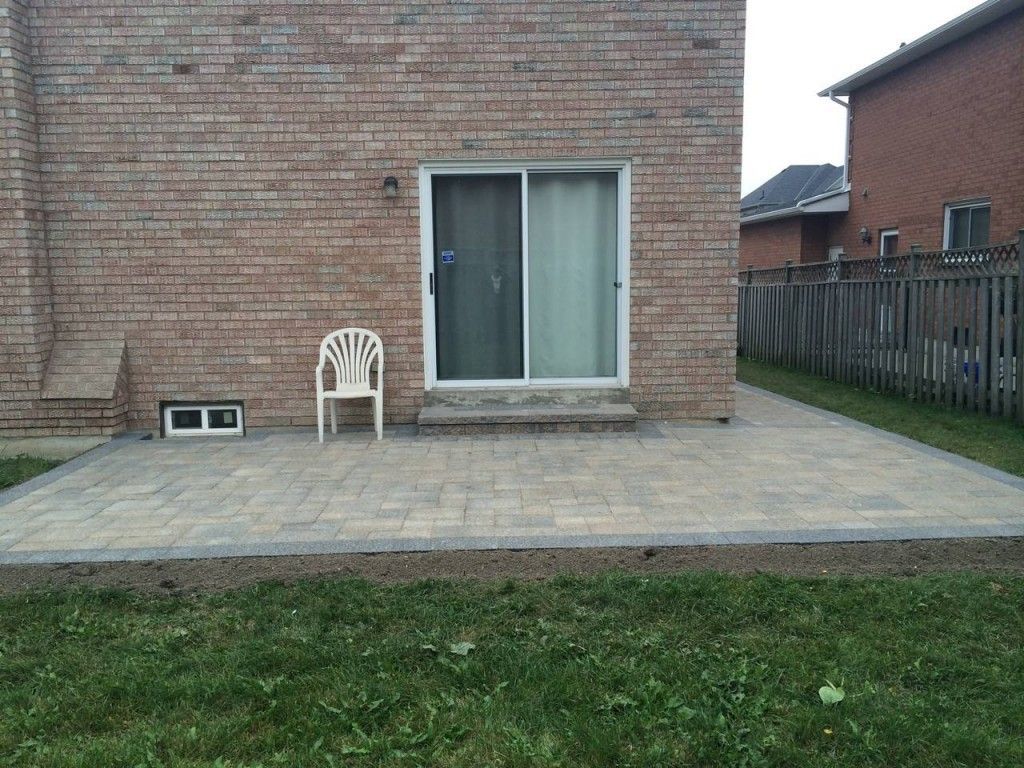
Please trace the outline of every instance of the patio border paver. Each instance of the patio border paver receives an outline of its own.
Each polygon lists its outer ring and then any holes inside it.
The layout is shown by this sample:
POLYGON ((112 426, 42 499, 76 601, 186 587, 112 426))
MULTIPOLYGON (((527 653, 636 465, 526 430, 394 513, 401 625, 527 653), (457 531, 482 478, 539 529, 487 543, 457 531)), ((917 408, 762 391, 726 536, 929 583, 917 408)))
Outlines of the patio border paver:
MULTIPOLYGON (((1024 536, 1024 523, 986 525, 924 526, 897 526, 877 528, 810 528, 766 531, 753 530, 652 534, 557 534, 413 538, 386 538, 185 546, 0 552, 0 564, 28 564, 216 558, 230 557, 464 550, 531 549, 612 547, 671 547, 707 545, 837 543, 953 538, 1011 537, 1024 536)), ((738 388, 822 418, 839 425, 859 430, 1024 491, 1024 479, 854 420, 768 391, 740 383, 738 388)), ((140 432, 121 436, 19 486, 0 493, 0 505, 21 497, 139 439, 140 432)), ((399 428, 399 434, 408 434, 408 430, 399 428)), ((710 425, 722 430, 728 426, 710 425)))
POLYGON ((752 531, 638 535, 597 534, 563 536, 489 537, 347 540, 324 542, 292 542, 238 545, 186 546, 180 547, 88 550, 64 550, 0 553, 0 565, 74 563, 280 556, 472 550, 711 546, 715 545, 847 543, 914 540, 1024 537, 1024 525, 1006 525, 985 526, 925 527, 896 527, 885 529, 829 529, 768 532, 752 531))

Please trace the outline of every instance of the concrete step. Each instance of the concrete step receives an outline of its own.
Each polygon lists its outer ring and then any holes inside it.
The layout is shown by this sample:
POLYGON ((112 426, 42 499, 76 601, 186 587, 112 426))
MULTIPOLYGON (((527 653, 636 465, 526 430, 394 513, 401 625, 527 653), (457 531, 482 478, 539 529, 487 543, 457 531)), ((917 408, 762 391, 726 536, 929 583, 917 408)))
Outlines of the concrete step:
POLYGON ((610 394, 619 390, 608 390, 600 396, 587 395, 580 397, 563 390, 556 395, 557 402, 543 401, 549 398, 524 396, 521 390, 515 398, 525 402, 503 402, 493 389, 478 397, 469 396, 464 389, 456 398, 448 397, 449 402, 439 402, 432 397, 420 412, 418 419, 419 431, 421 435, 457 435, 519 433, 625 432, 637 430, 638 414, 630 403, 593 401, 616 396, 610 394))
POLYGON ((438 389, 424 391, 424 406, 438 406, 442 405, 464 407, 474 406, 535 405, 562 405, 571 406, 597 404, 630 404, 629 388, 607 387, 573 388, 530 388, 520 387, 516 388, 438 389))

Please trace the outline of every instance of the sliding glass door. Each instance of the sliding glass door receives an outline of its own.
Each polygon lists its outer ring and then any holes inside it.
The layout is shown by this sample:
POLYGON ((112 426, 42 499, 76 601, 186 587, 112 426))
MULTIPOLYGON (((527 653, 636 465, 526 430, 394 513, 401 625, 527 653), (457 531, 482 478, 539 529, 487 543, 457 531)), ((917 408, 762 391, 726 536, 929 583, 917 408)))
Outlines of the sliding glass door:
POLYGON ((524 169, 516 171, 427 173, 430 207, 428 297, 432 311, 432 368, 436 384, 452 386, 615 383, 621 376, 622 322, 622 170, 524 169))

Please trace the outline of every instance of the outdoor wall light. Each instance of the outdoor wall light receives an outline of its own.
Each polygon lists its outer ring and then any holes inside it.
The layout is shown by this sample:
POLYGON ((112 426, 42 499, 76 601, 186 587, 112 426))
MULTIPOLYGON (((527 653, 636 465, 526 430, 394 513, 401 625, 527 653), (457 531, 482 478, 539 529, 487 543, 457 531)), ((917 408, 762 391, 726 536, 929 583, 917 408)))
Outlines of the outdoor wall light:
POLYGON ((395 198, 398 194, 398 180, 393 176, 389 176, 384 179, 383 186, 384 196, 387 198, 395 198))
POLYGON ((863 227, 859 229, 859 234, 861 242, 865 244, 869 244, 872 239, 871 233, 867 227, 863 227))

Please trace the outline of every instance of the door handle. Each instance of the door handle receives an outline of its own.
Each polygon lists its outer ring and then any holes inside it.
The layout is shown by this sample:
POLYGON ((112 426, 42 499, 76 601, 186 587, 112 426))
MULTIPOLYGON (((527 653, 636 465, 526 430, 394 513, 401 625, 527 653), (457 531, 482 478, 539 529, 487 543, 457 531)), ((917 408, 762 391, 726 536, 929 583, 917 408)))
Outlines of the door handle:
POLYGON ((615 281, 614 283, 613 281, 613 286, 616 288, 622 288, 623 284, 619 281, 615 281))

